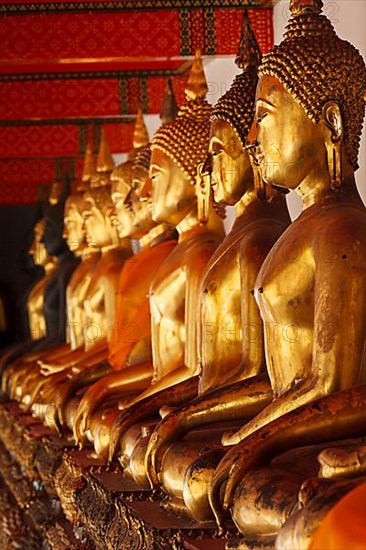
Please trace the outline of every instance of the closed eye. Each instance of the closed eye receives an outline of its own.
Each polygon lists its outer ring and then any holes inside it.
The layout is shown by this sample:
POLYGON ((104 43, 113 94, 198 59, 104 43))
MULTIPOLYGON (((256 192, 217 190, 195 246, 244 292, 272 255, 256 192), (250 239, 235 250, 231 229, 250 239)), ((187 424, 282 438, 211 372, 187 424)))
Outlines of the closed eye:
POLYGON ((268 114, 269 113, 263 113, 257 117, 256 121, 257 123, 261 123, 263 120, 268 114))

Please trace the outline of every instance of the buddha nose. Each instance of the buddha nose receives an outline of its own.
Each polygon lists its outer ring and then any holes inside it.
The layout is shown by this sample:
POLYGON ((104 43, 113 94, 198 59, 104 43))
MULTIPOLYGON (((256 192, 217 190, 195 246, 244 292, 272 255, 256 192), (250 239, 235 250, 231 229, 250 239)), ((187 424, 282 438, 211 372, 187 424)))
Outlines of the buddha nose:
POLYGON ((145 182, 141 191, 141 200, 147 200, 151 197, 152 189, 152 180, 149 176, 145 181, 145 182))
POLYGON ((246 148, 254 147, 257 146, 258 131, 258 127, 255 120, 254 120, 249 131, 246 141, 246 148))

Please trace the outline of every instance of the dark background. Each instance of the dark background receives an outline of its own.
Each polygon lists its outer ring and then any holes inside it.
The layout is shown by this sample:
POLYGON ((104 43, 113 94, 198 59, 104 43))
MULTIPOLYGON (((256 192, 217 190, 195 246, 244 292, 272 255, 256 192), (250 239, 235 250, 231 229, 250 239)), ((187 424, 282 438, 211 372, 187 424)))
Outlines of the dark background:
POLYGON ((27 252, 33 239, 33 227, 40 215, 40 205, 0 205, 0 295, 3 302, 6 316, 7 326, 6 331, 0 331, 0 347, 2 348, 15 341, 26 337, 26 318, 24 311, 27 292, 32 284, 36 281, 40 274, 39 268, 35 267, 27 252))

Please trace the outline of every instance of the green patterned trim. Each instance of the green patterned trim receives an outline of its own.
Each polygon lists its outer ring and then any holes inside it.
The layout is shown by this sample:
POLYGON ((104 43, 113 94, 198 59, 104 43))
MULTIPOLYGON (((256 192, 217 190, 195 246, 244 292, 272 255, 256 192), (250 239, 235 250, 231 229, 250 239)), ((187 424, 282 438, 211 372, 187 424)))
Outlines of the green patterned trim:
POLYGON ((118 115, 113 117, 96 117, 84 118, 48 119, 38 120, 26 119, 0 120, 0 127, 15 126, 32 126, 55 125, 76 125, 85 126, 87 124, 93 124, 97 125, 119 123, 131 123, 135 121, 135 117, 133 116, 118 115))
POLYGON ((94 151, 93 150, 94 155, 97 155, 98 153, 101 139, 102 129, 102 124, 97 122, 95 130, 95 134, 94 151))
POLYGON ((140 100, 141 110, 142 108, 143 113, 149 113, 149 101, 148 94, 147 79, 145 78, 140 78, 139 82, 140 100))
POLYGON ((120 108, 121 114, 125 114, 124 115, 128 114, 128 90, 127 79, 120 78, 119 83, 119 92, 120 108))
POLYGON ((79 153, 80 155, 84 155, 85 154, 86 144, 86 125, 84 124, 80 124, 79 129, 79 153))
POLYGON ((0 4, 0 14, 13 15, 18 15, 38 13, 99 11, 106 12, 123 11, 146 10, 192 9, 211 8, 238 8, 242 9, 245 7, 249 8, 272 7, 272 0, 118 0, 120 1, 98 2, 83 2, 79 1, 71 2, 39 2, 19 4, 6 3, 0 4))
MULTIPOLYGON (((89 72, 39 73, 0 74, 0 82, 28 81, 41 80, 43 81, 48 80, 93 79, 117 79, 124 80, 135 77, 139 78, 179 76, 184 75, 189 69, 183 71, 179 66, 175 69, 160 69, 141 71, 137 70, 123 71, 89 72)), ((185 63, 183 59, 181 63, 185 63)))
POLYGON ((180 46, 180 53, 182 56, 186 56, 190 55, 190 28, 189 11, 186 9, 182 9, 179 13, 179 24, 180 46))
POLYGON ((204 10, 205 31, 205 49, 206 55, 216 55, 216 40, 215 21, 215 17, 214 10, 215 9, 212 8, 204 10))

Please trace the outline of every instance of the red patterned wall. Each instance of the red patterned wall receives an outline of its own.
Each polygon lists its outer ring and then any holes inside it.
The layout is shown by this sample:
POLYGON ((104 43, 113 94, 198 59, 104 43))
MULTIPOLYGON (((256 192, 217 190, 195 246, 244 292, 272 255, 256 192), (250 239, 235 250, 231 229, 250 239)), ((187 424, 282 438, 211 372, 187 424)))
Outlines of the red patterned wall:
MULTIPOLYGON (((89 2, 68 0, 64 2, 16 1, 0 4, 0 37, 2 65, 0 71, 0 202, 34 202, 36 195, 36 184, 49 183, 55 178, 55 159, 66 157, 73 159, 77 174, 81 173, 86 124, 100 124, 107 116, 106 131, 113 152, 127 152, 131 148, 133 123, 121 122, 121 115, 135 114, 140 105, 146 113, 159 113, 168 74, 173 75, 173 84, 179 105, 183 102, 186 74, 181 74, 181 69, 188 70, 185 56, 193 54, 196 48, 200 48, 203 55, 234 54, 239 40, 243 5, 261 5, 264 1, 220 0, 160 0, 161 9, 156 9, 156 0, 133 0, 89 2), (119 122, 111 121, 111 117, 118 117, 119 122)), ((249 15, 262 51, 266 52, 273 44, 272 9, 249 9, 249 15)))

